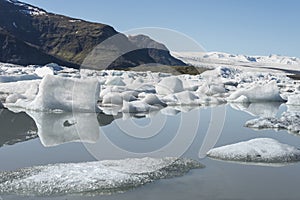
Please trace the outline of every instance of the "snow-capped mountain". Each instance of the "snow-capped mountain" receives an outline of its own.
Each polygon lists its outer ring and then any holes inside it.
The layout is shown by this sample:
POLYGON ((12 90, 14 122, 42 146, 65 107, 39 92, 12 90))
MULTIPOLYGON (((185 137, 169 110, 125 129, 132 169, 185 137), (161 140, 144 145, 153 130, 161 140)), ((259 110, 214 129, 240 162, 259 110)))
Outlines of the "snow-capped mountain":
POLYGON ((45 15, 46 13, 46 11, 37 7, 21 2, 20 2, 16 0, 5 0, 5 1, 14 5, 15 6, 19 7, 20 12, 22 12, 26 14, 33 15, 45 15))

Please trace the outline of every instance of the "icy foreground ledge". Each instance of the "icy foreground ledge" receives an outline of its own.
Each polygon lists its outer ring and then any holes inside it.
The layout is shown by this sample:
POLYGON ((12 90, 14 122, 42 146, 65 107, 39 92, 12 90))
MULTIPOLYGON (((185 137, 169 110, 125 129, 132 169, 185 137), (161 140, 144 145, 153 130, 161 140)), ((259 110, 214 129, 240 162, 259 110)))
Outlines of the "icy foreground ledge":
POLYGON ((260 118, 247 121, 245 125, 247 127, 255 129, 278 129, 276 130, 284 129, 296 134, 299 134, 300 132, 300 113, 296 112, 284 112, 281 116, 280 118, 270 117, 264 118, 260 118))
POLYGON ((60 164, 32 167, 10 172, 0 172, 0 194, 42 195, 43 196, 54 195, 77 194, 84 194, 88 195, 99 194, 108 194, 116 192, 122 192, 154 181, 159 179, 170 178, 185 175, 189 170, 204 167, 199 162, 188 159, 181 159, 168 157, 160 159, 153 158, 131 159, 108 161, 102 161, 85 163, 69 164, 60 164))
POLYGON ((209 157, 223 160, 232 161, 244 162, 263 163, 270 163, 276 164, 300 161, 300 150, 292 146, 285 144, 280 143, 274 139, 268 138, 258 138, 247 141, 215 148, 209 151, 208 154, 209 157))

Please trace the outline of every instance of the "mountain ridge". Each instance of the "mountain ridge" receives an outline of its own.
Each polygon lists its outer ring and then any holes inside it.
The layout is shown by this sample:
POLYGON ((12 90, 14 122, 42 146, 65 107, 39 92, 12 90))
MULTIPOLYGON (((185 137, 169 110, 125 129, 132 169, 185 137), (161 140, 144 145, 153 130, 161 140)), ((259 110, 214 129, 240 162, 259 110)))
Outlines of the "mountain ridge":
MULTIPOLYGON (((85 59, 94 48, 102 42, 115 35, 120 34, 120 44, 137 50, 121 56, 111 63, 107 68, 134 67, 142 64, 153 63, 158 63, 168 65, 186 65, 183 62, 171 56, 167 49, 139 48, 124 35, 118 32, 112 27, 108 25, 100 23, 90 22, 61 15, 49 13, 42 9, 19 1, 5 0, 0 0, 0 41, 4 41, 10 39, 10 45, 4 45, 2 42, 2 51, 0 51, 0 62, 11 62, 15 64, 46 64, 50 62, 56 62, 61 65, 70 66, 75 68, 79 68, 85 59), (23 51, 16 51, 16 49, 23 49, 23 51), (36 58, 31 61, 31 57, 36 58)), ((124 48, 114 43, 114 50, 124 48)), ((106 46, 105 53, 109 52, 110 48, 106 46)))

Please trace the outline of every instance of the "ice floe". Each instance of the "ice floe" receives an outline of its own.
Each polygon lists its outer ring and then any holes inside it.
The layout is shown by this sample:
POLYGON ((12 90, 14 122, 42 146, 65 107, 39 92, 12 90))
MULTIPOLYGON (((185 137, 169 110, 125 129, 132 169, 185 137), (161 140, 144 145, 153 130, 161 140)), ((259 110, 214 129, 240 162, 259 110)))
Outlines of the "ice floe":
POLYGON ((295 112, 287 111, 282 114, 279 118, 274 117, 270 117, 254 119, 250 120, 245 123, 245 126, 250 128, 257 129, 273 129, 277 130, 284 129, 296 134, 300 134, 300 112, 295 112))
POLYGON ((193 160, 180 158, 170 158, 150 158, 134 159, 116 160, 81 163, 58 164, 42 166, 37 166, 18 170, 10 172, 0 172, 0 194, 38 195, 42 196, 55 195, 78 194, 88 195, 103 194, 107 194, 126 191, 156 180, 175 177, 182 176, 192 169, 205 167, 198 162, 193 160))
POLYGON ((237 143, 211 149, 207 154, 209 157, 228 161, 232 161, 252 163, 276 164, 300 161, 300 151, 298 148, 285 144, 280 143, 276 140, 269 138, 257 138, 248 141, 242 142, 237 143))
POLYGON ((210 70, 198 75, 192 75, 184 74, 175 76, 170 74, 163 73, 141 72, 109 70, 98 71, 86 69, 78 70, 56 65, 52 63, 45 66, 39 66, 31 65, 26 67, 10 64, 0 63, 0 75, 3 79, 0 83, 0 101, 7 107, 19 107, 25 109, 45 111, 61 110, 67 112, 73 111, 78 112, 94 112, 100 107, 108 111, 107 107, 112 107, 114 114, 125 112, 147 112, 151 110, 164 107, 168 105, 177 106, 193 105, 206 106, 222 104, 229 102, 242 103, 279 101, 282 102, 289 99, 289 102, 295 104, 292 95, 296 95, 300 84, 290 79, 282 72, 270 72, 227 66, 218 66, 214 69, 210 70))

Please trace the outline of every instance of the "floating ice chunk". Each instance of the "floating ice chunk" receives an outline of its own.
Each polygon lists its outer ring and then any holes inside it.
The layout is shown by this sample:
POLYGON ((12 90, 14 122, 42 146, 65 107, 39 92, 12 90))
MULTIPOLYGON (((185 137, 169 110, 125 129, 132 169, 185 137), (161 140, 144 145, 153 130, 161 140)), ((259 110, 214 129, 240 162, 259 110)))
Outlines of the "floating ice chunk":
POLYGON ((138 101, 133 101, 129 102, 123 101, 122 113, 123 112, 127 113, 131 113, 148 112, 153 111, 159 109, 158 107, 154 106, 152 106, 142 101, 138 101))
POLYGON ((6 103, 12 104, 13 102, 13 104, 17 102, 18 100, 22 99, 26 99, 26 97, 24 95, 16 93, 12 94, 11 94, 8 96, 7 97, 5 101, 5 103, 6 103))
POLYGON ((46 75, 43 79, 39 86, 39 90, 38 94, 32 103, 31 102, 27 109, 43 111, 56 110, 80 112, 95 112, 97 109, 97 102, 100 91, 98 81, 95 79, 85 80, 68 78, 64 78, 50 75, 46 75))
POLYGON ((150 105, 161 106, 165 107, 166 105, 167 107, 167 104, 161 101, 157 96, 158 95, 152 94, 146 94, 147 95, 145 97, 142 101, 150 105))
POLYGON ((192 169, 205 167, 195 160, 176 158, 143 158, 141 159, 133 159, 80 163, 58 164, 32 167, 9 172, 0 172, 0 194, 36 195, 48 196, 53 195, 82 194, 96 195, 103 194, 109 194, 119 192, 123 192, 160 179, 170 178, 182 176, 192 169))
POLYGON ((123 103, 123 99, 121 95, 119 93, 111 92, 112 93, 108 93, 103 97, 102 104, 106 104, 113 105, 111 104, 118 105, 122 105, 123 103))
POLYGON ((37 133, 42 144, 46 147, 50 147, 55 146, 66 143, 73 142, 81 142, 94 143, 98 140, 99 136, 99 127, 97 119, 97 115, 94 113, 56 113, 34 112, 27 112, 26 113, 33 118, 38 129, 37 133))
POLYGON ((224 84, 208 84, 204 83, 203 85, 198 88, 197 93, 205 94, 211 96, 217 94, 222 94, 226 92, 226 90, 224 86, 224 84))
POLYGON ((125 91, 121 93, 121 95, 124 101, 133 101, 137 100, 138 92, 134 91, 125 91))
POLYGON ((2 94, 0 98, 1 98, 6 101, 2 102, 6 104, 7 104, 14 106, 19 106, 15 104, 21 100, 25 100, 32 101, 35 97, 37 94, 40 81, 41 80, 30 80, 28 81, 21 81, 15 82, 1 83, 0 86, 0 90, 2 94))
POLYGON ((287 104, 292 105, 300 105, 300 94, 294 94, 296 95, 292 95, 288 96, 288 99, 287 104))
POLYGON ((172 94, 176 93, 181 92, 184 90, 182 80, 177 77, 171 76, 173 77, 168 77, 164 78, 157 84, 155 88, 157 93, 161 95, 165 95, 172 94))
POLYGON ((180 114, 180 110, 175 109, 177 108, 171 107, 167 107, 163 109, 162 108, 161 112, 163 115, 170 116, 174 116, 178 114, 179 112, 180 114))
POLYGON ((274 139, 268 138, 257 138, 251 140, 234 144, 224 146, 212 149, 206 154, 210 157, 223 160, 244 162, 265 163, 283 163, 300 161, 300 150, 292 146, 285 144, 280 143, 274 139))
POLYGON ((109 93, 121 93, 125 91, 126 89, 125 87, 121 86, 106 86, 104 90, 103 88, 100 93, 100 96, 99 96, 102 101, 103 97, 109 93))
POLYGON ((42 67, 36 68, 35 73, 36 75, 43 78, 44 76, 49 75, 54 75, 54 70, 52 68, 46 66, 42 67))
POLYGON ((122 79, 121 77, 117 76, 116 77, 112 77, 108 78, 106 82, 104 83, 107 85, 120 86, 124 86, 126 85, 122 79))
POLYGON ((223 98, 214 97, 212 96, 200 95, 198 101, 196 101, 200 104, 209 105, 217 105, 226 103, 226 100, 223 98))
POLYGON ((182 91, 184 92, 180 92, 175 94, 174 95, 177 100, 177 104, 186 105, 192 105, 197 104, 195 105, 199 104, 197 100, 200 98, 193 93, 195 92, 187 91, 182 91))
POLYGON ((255 129, 285 129, 293 133, 299 134, 300 132, 300 113, 294 112, 284 112, 281 116, 280 118, 271 117, 265 118, 260 118, 247 121, 245 125, 247 127, 255 129))
POLYGON ((280 102, 284 101, 279 94, 279 90, 277 86, 275 81, 272 81, 268 83, 263 85, 252 84, 254 85, 250 88, 240 89, 232 93, 227 100, 229 101, 238 102, 255 102, 276 101, 280 102), (245 97, 240 97, 243 96, 245 97))

